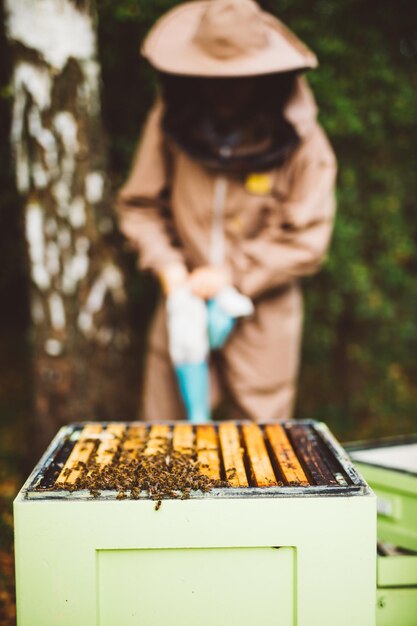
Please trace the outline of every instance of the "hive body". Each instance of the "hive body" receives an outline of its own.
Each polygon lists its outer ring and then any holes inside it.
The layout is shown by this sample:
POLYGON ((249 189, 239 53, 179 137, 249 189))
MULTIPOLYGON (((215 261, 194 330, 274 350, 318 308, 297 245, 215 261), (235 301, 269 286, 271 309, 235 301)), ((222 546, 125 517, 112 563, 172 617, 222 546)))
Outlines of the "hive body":
POLYGON ((366 447, 352 452, 355 463, 371 485, 377 495, 378 517, 378 538, 380 539, 417 552, 417 436, 408 442, 402 442, 395 445, 386 445, 366 447))
POLYGON ((352 449, 351 455, 360 470, 376 493, 378 514, 377 527, 378 541, 388 542, 388 546, 381 544, 377 562, 377 626, 415 626, 417 622, 417 436, 407 440, 365 444, 356 449, 352 449))
MULTIPOLYGON (((171 430, 168 435, 185 447, 193 446, 206 456, 205 472, 216 466, 216 453, 222 479, 227 477, 227 455, 242 455, 245 472, 230 472, 229 487, 216 488, 210 493, 193 492, 188 500, 166 499, 158 511, 145 494, 136 500, 117 500, 115 492, 103 493, 98 499, 85 492, 70 493, 40 488, 64 443, 74 435, 74 426, 61 431, 17 498, 15 504, 18 626, 163 626, 254 626, 373 626, 375 622, 375 499, 323 425, 308 423, 306 427, 311 447, 315 445, 311 433, 315 432, 332 451, 332 459, 327 458, 326 467, 334 478, 340 469, 339 483, 328 485, 312 484, 312 475, 304 459, 281 469, 274 459, 274 449, 265 427, 253 432, 250 426, 228 424, 222 431, 216 428, 211 449, 207 442, 207 432, 195 432, 187 439, 187 429, 179 434, 171 430), (233 449, 233 427, 237 430, 242 447, 233 449), (269 482, 265 487, 258 486, 262 476, 269 482)), ((296 449, 289 426, 282 435, 289 435, 281 443, 287 460, 296 449)))

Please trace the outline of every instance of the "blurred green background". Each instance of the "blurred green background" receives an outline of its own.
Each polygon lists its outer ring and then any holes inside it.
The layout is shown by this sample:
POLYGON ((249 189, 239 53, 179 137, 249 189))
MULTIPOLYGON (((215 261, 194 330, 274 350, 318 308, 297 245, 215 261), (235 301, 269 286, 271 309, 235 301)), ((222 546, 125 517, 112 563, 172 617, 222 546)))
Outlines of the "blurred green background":
MULTIPOLYGON (((321 109, 320 119, 330 137, 339 161, 338 214, 331 252, 321 274, 305 281, 306 317, 297 417, 323 419, 342 440, 417 432, 417 226, 416 221, 417 125, 416 120, 417 66, 417 5, 413 0, 266 0, 260 4, 283 19, 318 55, 321 67, 308 75, 321 109)), ((11 61, 4 34, 3 4, 0 0, 0 479, 0 623, 13 624, 13 581, 11 500, 30 467, 27 428, 31 410, 28 287, 21 204, 15 190, 10 147, 8 139, 13 98, 9 84, 11 61)), ((103 77, 102 102, 110 159, 110 175, 115 191, 125 178, 147 109, 153 100, 156 86, 152 71, 139 56, 139 43, 158 16, 179 2, 171 0, 98 0, 100 57, 103 77)), ((155 285, 147 278, 132 273, 129 288, 132 314, 139 336, 145 334, 155 295, 155 285)))

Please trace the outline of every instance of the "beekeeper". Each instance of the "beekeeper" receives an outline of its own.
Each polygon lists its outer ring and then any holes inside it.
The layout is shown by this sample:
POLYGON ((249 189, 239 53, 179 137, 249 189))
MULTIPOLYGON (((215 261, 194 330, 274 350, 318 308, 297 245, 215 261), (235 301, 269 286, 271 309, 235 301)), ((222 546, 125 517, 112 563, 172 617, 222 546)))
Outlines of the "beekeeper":
MULTIPOLYGON (((318 65, 315 55, 275 17, 262 11, 253 0, 200 0, 179 5, 163 16, 152 29, 143 46, 143 54, 159 73, 161 93, 147 120, 131 173, 118 197, 118 210, 121 229, 138 251, 140 268, 154 273, 160 280, 164 292, 151 329, 145 377, 143 416, 145 420, 186 419, 188 407, 173 365, 176 341, 187 341, 193 321, 205 316, 206 304, 221 303, 224 293, 242 297, 243 311, 219 307, 220 326, 216 328, 216 310, 211 322, 214 335, 220 327, 220 337, 210 342, 210 395, 212 407, 227 396, 231 407, 229 417, 268 421, 291 416, 295 397, 302 327, 302 300, 299 279, 317 271, 328 249, 335 211, 334 188, 336 173, 335 157, 317 118, 317 108, 303 72, 318 65), (169 320, 173 310, 181 313, 171 328, 169 320)), ((191 385, 198 396, 204 393, 191 385)))

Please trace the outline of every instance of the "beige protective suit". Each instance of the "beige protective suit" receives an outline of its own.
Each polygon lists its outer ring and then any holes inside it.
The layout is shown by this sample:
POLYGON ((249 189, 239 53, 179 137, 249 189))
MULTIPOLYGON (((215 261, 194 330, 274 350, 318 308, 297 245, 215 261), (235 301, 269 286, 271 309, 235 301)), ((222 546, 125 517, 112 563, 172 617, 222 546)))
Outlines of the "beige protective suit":
MULTIPOLYGON (((285 109, 285 118, 292 123, 302 140, 285 165, 258 176, 216 174, 194 161, 174 145, 168 145, 161 129, 162 104, 158 102, 149 115, 130 176, 119 195, 118 208, 121 230, 138 250, 140 268, 156 272, 171 262, 183 262, 190 271, 200 266, 210 264, 216 247, 222 247, 226 267, 232 272, 234 287, 253 300, 256 309, 253 317, 239 320, 226 344, 211 362, 213 405, 219 400, 219 391, 224 391, 232 402, 234 414, 227 417, 267 421, 291 417, 296 388, 302 327, 302 299, 298 280, 317 271, 326 253, 331 235, 335 209, 334 192, 336 165, 334 154, 322 129, 316 119, 317 109, 306 79, 298 77, 295 91, 285 109)), ((143 418, 147 420, 186 419, 185 413, 168 353, 165 307, 161 300, 150 333, 144 392, 143 418)))

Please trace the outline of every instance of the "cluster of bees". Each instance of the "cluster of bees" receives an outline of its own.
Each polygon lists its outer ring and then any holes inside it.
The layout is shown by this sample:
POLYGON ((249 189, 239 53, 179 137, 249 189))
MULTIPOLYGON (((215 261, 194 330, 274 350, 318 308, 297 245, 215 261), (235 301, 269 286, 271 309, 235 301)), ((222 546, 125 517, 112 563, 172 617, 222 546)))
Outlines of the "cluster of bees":
POLYGON ((166 448, 149 455, 142 454, 126 463, 116 456, 113 462, 103 467, 99 465, 93 457, 87 463, 80 466, 80 474, 75 483, 66 488, 71 491, 78 490, 87 490, 95 497, 99 497, 102 491, 118 491, 117 499, 138 499, 143 495, 155 501, 155 510, 159 509, 163 499, 188 499, 194 490, 206 493, 217 487, 225 487, 229 485, 223 481, 210 478, 203 473, 204 469, 192 453, 170 450, 167 444, 166 448))

